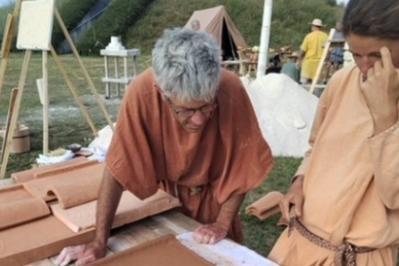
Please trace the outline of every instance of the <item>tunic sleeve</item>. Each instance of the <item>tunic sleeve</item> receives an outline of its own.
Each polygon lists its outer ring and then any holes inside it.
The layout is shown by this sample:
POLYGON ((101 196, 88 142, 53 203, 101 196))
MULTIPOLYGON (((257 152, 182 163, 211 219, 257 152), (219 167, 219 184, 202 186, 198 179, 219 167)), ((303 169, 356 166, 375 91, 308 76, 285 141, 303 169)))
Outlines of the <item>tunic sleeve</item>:
POLYGON ((399 209, 399 136, 399 121, 394 126, 379 134, 370 138, 369 143, 370 150, 374 166, 374 179, 379 196, 386 207, 390 209, 399 209))
POLYGON ((113 177, 125 188, 140 198, 144 198, 149 196, 156 192, 157 188, 157 180, 147 132, 148 130, 145 126, 144 122, 147 118, 147 112, 145 102, 145 89, 146 83, 141 75, 128 88, 121 107, 111 145, 107 155, 106 164, 113 177))

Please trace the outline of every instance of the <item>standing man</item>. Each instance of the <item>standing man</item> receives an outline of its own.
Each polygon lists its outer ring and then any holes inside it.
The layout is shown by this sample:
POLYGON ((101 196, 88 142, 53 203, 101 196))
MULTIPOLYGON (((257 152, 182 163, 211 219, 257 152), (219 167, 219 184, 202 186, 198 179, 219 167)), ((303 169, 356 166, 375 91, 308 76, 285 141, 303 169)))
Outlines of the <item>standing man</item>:
POLYGON ((306 155, 294 178, 292 185, 280 205, 284 217, 290 220, 290 227, 283 232, 270 254, 270 258, 279 264, 287 266, 334 265, 396 266, 399 239, 399 138, 398 104, 399 92, 399 0, 351 0, 347 6, 343 20, 343 32, 357 65, 340 70, 331 78, 326 90, 321 97, 310 140, 313 148, 306 155))
POLYGON ((77 264, 86 264, 104 256, 112 222, 123 189, 127 189, 140 198, 144 199, 155 193, 159 187, 179 198, 182 204, 182 212, 203 224, 195 230, 194 237, 198 242, 208 244, 216 243, 227 236, 236 241, 241 242, 243 237, 238 213, 239 207, 246 193, 258 186, 264 181, 272 165, 272 158, 270 150, 262 135, 249 99, 238 77, 232 73, 220 68, 220 50, 216 42, 208 33, 184 29, 166 30, 153 49, 153 68, 148 69, 135 79, 128 89, 120 111, 116 128, 106 162, 106 167, 98 201, 96 228, 96 237, 90 244, 64 249, 57 261, 62 264, 77 259, 77 264))
POLYGON ((323 25, 320 19, 317 18, 312 21, 311 26, 311 33, 307 34, 304 39, 300 48, 301 50, 300 58, 302 62, 302 83, 311 83, 314 78, 316 74, 317 68, 321 59, 323 53, 323 49, 326 42, 328 38, 327 34, 322 31, 323 25))

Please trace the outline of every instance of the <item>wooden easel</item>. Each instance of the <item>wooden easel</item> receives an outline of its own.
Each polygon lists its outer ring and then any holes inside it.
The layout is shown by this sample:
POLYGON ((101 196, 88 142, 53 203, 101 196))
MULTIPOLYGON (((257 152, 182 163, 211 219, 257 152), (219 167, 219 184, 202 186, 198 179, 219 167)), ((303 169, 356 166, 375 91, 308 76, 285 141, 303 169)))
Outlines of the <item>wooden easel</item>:
POLYGON ((3 37, 2 45, 1 50, 1 57, 2 59, 0 65, 0 98, 4 81, 5 74, 8 64, 9 56, 13 39, 15 35, 14 32, 15 25, 15 21, 17 18, 19 13, 21 2, 21 0, 16 0, 14 10, 12 15, 8 14, 6 21, 3 37))
POLYGON ((321 59, 318 65, 318 66, 315 77, 314 78, 312 81, 312 83, 309 91, 312 95, 320 78, 320 75, 322 71, 330 46, 332 40, 336 30, 333 27, 330 31, 327 42, 326 42, 321 59))
MULTIPOLYGON (((12 115, 13 115, 14 108, 18 91, 15 87, 11 92, 9 106, 5 126, 4 137, 3 135, 4 140, 6 140, 8 136, 9 132, 8 128, 10 127, 12 115)), ((4 159, 5 150, 6 146, 6 141, 3 141, 0 153, 0 163, 2 163, 4 159)))
MULTIPOLYGON (((16 94, 14 100, 10 100, 10 104, 13 103, 13 106, 9 108, 9 113, 10 117, 3 142, 1 157, 0 179, 4 178, 5 173, 8 162, 10 152, 10 148, 15 130, 17 125, 23 92, 30 62, 32 50, 26 50, 23 62, 16 94)), ((88 72, 82 61, 76 48, 58 11, 54 8, 54 14, 78 62, 88 85, 102 111, 105 118, 112 131, 114 128, 110 116, 106 109, 105 105, 100 97, 88 72)), ((7 67, 9 55, 14 34, 14 30, 17 17, 20 12, 21 0, 17 0, 13 15, 8 15, 2 47, 2 61, 0 67, 0 96, 4 81, 5 74, 7 67)), ((97 130, 91 118, 89 113, 83 103, 80 99, 76 88, 68 76, 65 66, 53 47, 51 45, 50 51, 56 64, 60 71, 66 83, 82 113, 85 119, 92 131, 94 136, 97 136, 97 130)), ((48 77, 47 70, 47 51, 43 50, 43 103, 43 153, 47 155, 48 149, 48 98, 47 81, 48 77)))
POLYGON ((3 179, 5 175, 6 169, 8 162, 10 151, 14 133, 17 125, 22 97, 28 71, 28 68, 31 57, 32 51, 28 49, 25 53, 23 62, 20 76, 17 89, 17 94, 15 100, 11 100, 11 105, 13 102, 13 106, 10 106, 9 110, 13 110, 9 114, 9 125, 6 129, 4 141, 5 145, 4 150, 1 157, 2 159, 0 173, 0 179, 3 179))

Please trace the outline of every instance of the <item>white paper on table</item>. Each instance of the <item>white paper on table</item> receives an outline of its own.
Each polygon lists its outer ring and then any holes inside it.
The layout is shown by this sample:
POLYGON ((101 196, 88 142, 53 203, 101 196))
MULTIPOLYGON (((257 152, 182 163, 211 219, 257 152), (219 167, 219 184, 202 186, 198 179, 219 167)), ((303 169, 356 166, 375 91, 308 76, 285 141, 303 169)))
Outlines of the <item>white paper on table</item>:
POLYGON ((254 251, 249 249, 248 248, 229 240, 223 240, 214 245, 199 244, 193 239, 192 232, 189 232, 178 235, 177 238, 182 244, 196 253, 210 262, 215 264, 219 266, 255 266, 259 265, 264 266, 277 266, 279 265, 265 258, 254 251))
POLYGON ((74 153, 72 151, 68 150, 62 155, 58 156, 49 156, 41 154, 39 154, 39 156, 36 160, 36 162, 40 165, 49 165, 53 164, 70 160, 74 157, 74 153))

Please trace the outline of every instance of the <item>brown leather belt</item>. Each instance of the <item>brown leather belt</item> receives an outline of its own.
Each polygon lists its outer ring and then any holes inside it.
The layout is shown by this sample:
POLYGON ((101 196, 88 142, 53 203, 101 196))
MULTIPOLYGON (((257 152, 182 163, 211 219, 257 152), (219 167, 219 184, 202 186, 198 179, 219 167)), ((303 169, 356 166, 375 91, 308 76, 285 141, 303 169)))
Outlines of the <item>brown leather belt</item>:
POLYGON ((188 189, 189 191, 190 196, 194 196, 202 192, 203 188, 203 186, 187 187, 179 185, 176 184, 176 182, 174 186, 175 190, 175 196, 178 197, 179 197, 179 187, 181 188, 188 189))
POLYGON ((370 252, 375 250, 375 248, 362 247, 358 247, 346 242, 339 246, 337 246, 322 238, 314 234, 307 229, 299 220, 295 218, 291 218, 289 224, 288 232, 289 234, 294 227, 297 232, 310 241, 318 246, 336 252, 335 259, 335 265, 340 266, 356 266, 356 254, 370 252))

